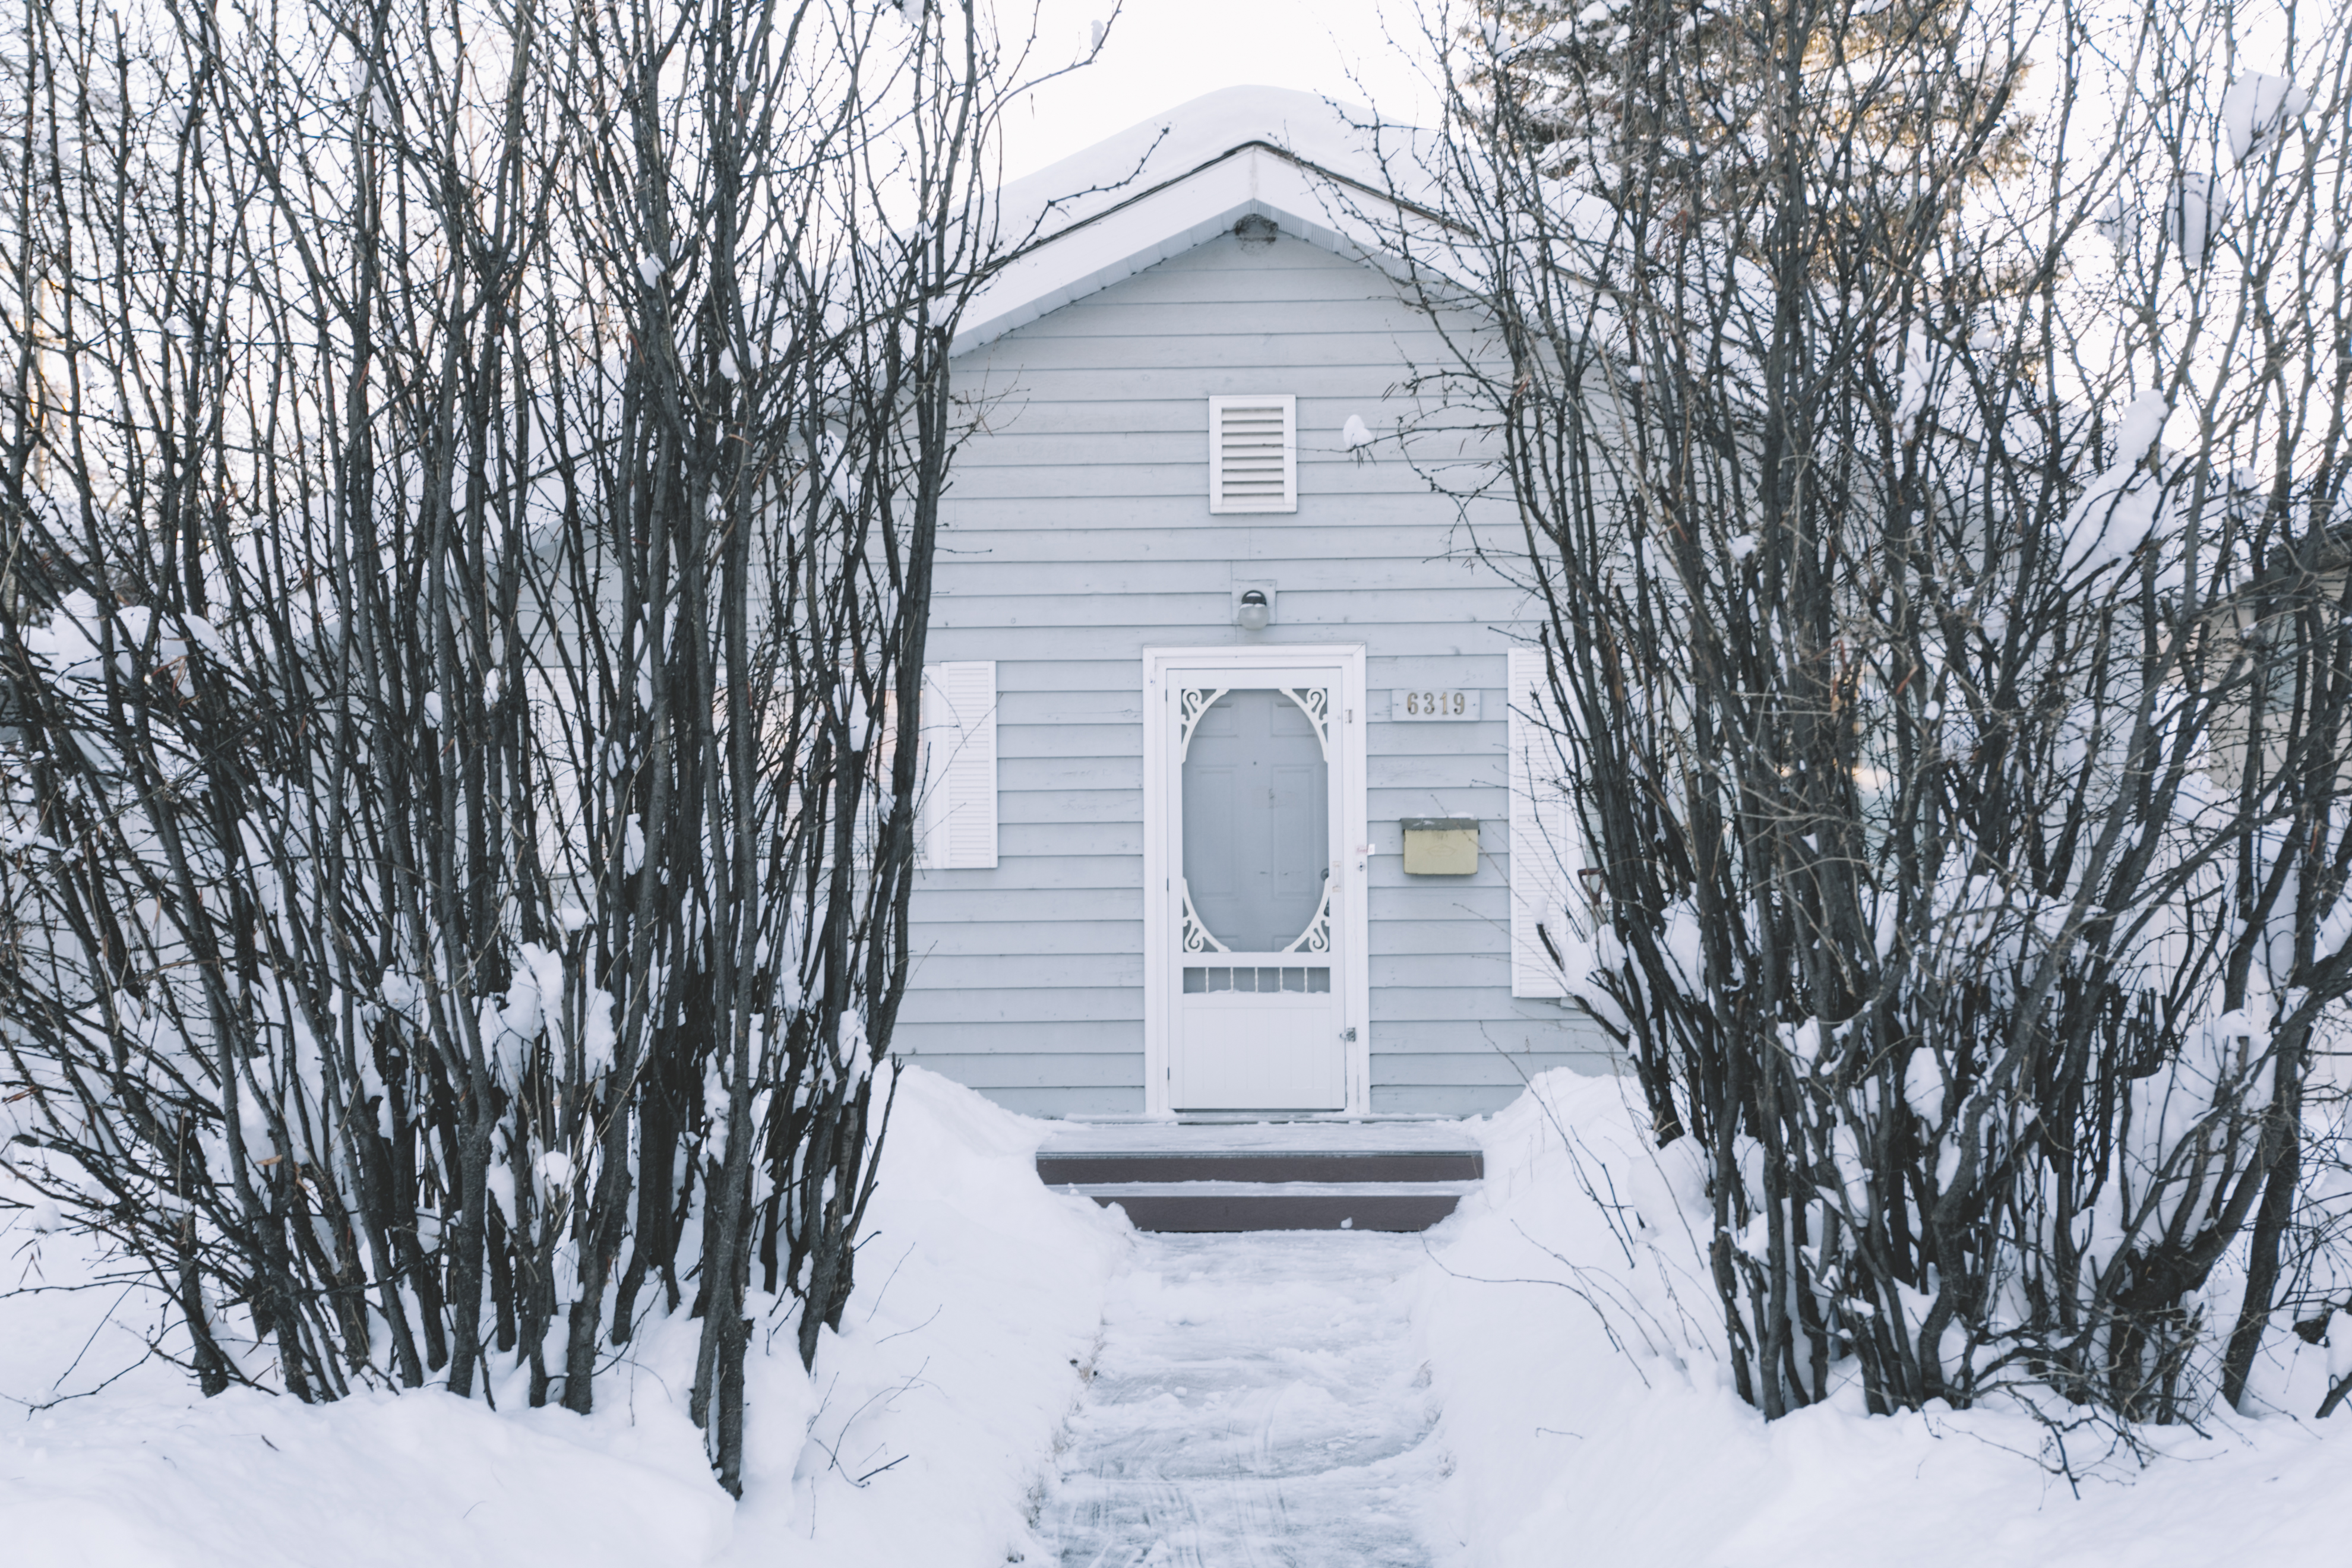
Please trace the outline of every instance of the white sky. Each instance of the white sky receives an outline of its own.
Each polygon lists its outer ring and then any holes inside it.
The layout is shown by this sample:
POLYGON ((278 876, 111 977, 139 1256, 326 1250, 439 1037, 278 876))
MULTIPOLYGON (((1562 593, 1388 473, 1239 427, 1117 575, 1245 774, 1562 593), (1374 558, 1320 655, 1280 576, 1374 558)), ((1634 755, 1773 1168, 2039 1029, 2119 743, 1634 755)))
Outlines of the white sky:
MULTIPOLYGON (((1404 47, 1422 37, 1412 0, 1124 0, 1098 60, 1035 91, 1007 117, 1004 175, 1014 178, 1094 143, 1156 112, 1223 87, 1250 84, 1287 88, 1376 106, 1389 120, 1427 123, 1434 100, 1404 47)), ((1086 53, 1092 22, 1110 16, 1114 0, 1037 0, 1038 44, 1032 59, 1037 75, 1048 59, 1074 59, 1086 53)), ((1016 0, 1000 0, 999 24, 1011 32, 1026 8, 1016 0)))

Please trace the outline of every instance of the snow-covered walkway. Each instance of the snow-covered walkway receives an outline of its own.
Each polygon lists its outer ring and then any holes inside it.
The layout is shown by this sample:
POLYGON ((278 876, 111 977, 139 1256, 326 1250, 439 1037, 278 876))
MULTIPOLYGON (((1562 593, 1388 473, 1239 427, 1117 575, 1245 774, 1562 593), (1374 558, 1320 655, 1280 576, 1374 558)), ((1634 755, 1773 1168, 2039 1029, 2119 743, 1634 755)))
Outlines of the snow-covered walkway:
POLYGON ((1139 1236, 1129 1271, 1112 1286, 1090 1384, 1037 1527, 1065 1568, 1431 1568, 1420 1525, 1446 1461, 1430 1436, 1437 1410, 1409 1335, 1410 1277, 1428 1265, 1422 1237, 1348 1231, 1139 1236))

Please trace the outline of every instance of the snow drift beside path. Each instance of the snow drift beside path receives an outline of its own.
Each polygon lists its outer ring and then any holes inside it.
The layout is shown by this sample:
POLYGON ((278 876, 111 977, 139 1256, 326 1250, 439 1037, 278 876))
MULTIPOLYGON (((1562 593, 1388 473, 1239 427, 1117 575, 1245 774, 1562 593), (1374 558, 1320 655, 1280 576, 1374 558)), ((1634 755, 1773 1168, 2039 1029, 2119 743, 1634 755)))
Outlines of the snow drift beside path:
MULTIPOLYGON (((711 1563, 992 1568, 1034 1545, 1025 1520, 1097 1331, 1105 1285, 1127 1241, 1122 1219, 1038 1184, 1032 1154, 1047 1131, 929 1072, 904 1074, 843 1332, 824 1337, 814 1387, 799 1368, 789 1322, 772 1313, 768 1355, 754 1358, 744 1501, 734 1506, 712 1480, 684 1405, 692 1373, 696 1326, 682 1316, 646 1323, 593 1416, 525 1408, 505 1356, 491 1358, 499 1408, 436 1392, 367 1395, 320 1407, 241 1389, 207 1402, 173 1367, 139 1362, 153 1298, 121 1288, 0 1298, 0 1557, 14 1568, 307 1564, 563 1564, 645 1568, 711 1563)), ((104 1271, 78 1237, 35 1234, 36 1209, 0 1209, 0 1285, 85 1283, 104 1271)))
POLYGON ((1092 1357, 1108 1285, 1132 1235, 1124 1219, 1086 1199, 1051 1192, 1037 1180, 1034 1156, 1051 1124, 1018 1116, 935 1074, 911 1067, 902 1070, 878 1185, 858 1253, 857 1287, 837 1335, 824 1336, 812 1389, 780 1337, 751 1393, 746 1488, 729 1563, 839 1568, 998 1568, 1009 1561, 1049 1561, 1027 1519, 1046 1480, 1055 1443, 1082 1389, 1078 1367, 1092 1357))
POLYGON ((1695 1568, 1974 1568, 1984 1563, 2201 1568, 2229 1561, 2313 1565, 2344 1561, 2343 1521, 2352 1514, 2352 1421, 2305 1422, 2324 1391, 2324 1352, 2274 1334, 2255 1386, 2287 1414, 2250 1420, 2220 1411, 2203 1436, 2184 1428, 2143 1430, 2149 1465, 2071 1447, 2082 1495, 2041 1462, 2043 1429, 2025 1414, 2000 1408, 1880 1417, 1864 1415, 1859 1386, 1769 1426, 1736 1397, 1710 1345, 1715 1299, 1685 1215, 1701 1191, 1676 1150, 1653 1151, 1626 1104, 1632 1086, 1557 1071, 1537 1079, 1527 1095, 1478 1130, 1486 1146, 1486 1186, 1431 1237, 1436 1267, 1415 1318, 1445 1408, 1438 1433, 1455 1460, 1447 1501, 1465 1564, 1492 1568, 1691 1565, 1695 1568))

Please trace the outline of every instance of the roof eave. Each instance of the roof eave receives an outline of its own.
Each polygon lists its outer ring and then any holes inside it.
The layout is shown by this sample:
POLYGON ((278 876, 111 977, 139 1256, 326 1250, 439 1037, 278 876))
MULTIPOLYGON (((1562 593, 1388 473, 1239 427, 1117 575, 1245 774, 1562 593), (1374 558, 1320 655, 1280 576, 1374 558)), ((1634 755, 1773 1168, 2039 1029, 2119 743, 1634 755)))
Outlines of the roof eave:
POLYGON ((1252 213, 1268 217, 1287 233, 1349 260, 1400 277, 1406 266, 1383 237, 1402 223, 1445 221, 1390 193, 1307 161, 1271 142, 1255 139, 1233 147, 1068 225, 1041 235, 1014 252, 971 302, 950 353, 961 355, 985 345, 1062 307, 1224 234, 1252 213))

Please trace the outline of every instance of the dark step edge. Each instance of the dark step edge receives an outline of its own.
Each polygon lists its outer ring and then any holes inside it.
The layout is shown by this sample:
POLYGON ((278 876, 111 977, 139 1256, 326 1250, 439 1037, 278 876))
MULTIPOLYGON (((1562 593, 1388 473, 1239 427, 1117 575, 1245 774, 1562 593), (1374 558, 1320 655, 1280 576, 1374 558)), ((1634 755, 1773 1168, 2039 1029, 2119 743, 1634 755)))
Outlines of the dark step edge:
POLYGON ((1236 1152, 1038 1154, 1035 1163, 1040 1177, 1050 1185, 1189 1181, 1373 1183, 1482 1180, 1483 1155, 1475 1152, 1236 1152))
POLYGON ((1420 1232, 1452 1215, 1460 1199, 1456 1194, 1252 1194, 1211 1195, 1144 1194, 1116 1196, 1095 1194, 1099 1205, 1120 1207, 1139 1230, 1178 1233, 1233 1233, 1259 1231, 1348 1229, 1383 1232, 1420 1232))

